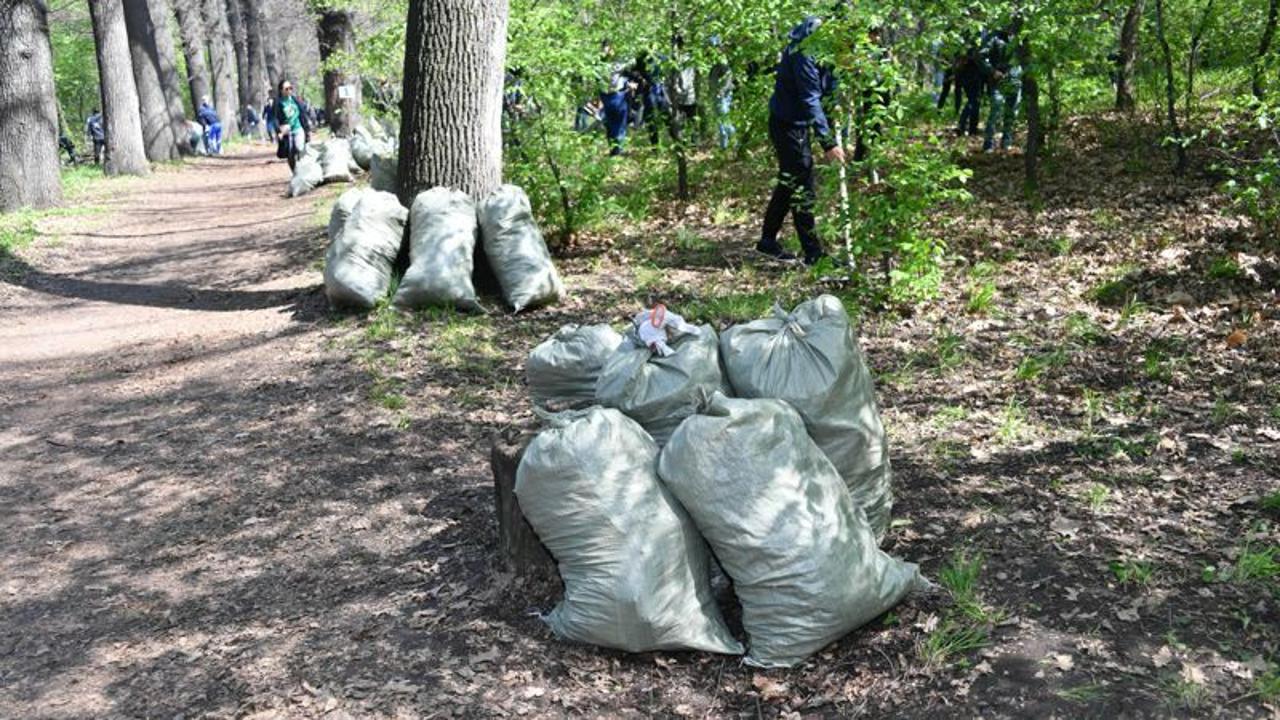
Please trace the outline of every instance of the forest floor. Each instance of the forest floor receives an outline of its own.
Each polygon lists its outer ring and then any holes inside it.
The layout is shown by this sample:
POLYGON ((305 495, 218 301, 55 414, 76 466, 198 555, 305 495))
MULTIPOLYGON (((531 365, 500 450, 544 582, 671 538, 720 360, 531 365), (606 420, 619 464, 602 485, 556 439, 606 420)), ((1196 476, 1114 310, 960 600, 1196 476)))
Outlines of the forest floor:
POLYGON ((750 195, 704 203, 657 203, 649 220, 584 238, 559 264, 571 294, 560 306, 524 315, 332 316, 320 288, 326 213, 338 189, 285 200, 286 169, 259 145, 161 170, 146 179, 99 182, 74 201, 79 210, 41 218, 34 243, 0 258, 0 717, 852 717, 1273 717, 1280 713, 1280 498, 1280 256, 1255 242, 1201 174, 1173 180, 1151 155, 1104 120, 1073 126, 1036 213, 1019 200, 1019 157, 972 155, 975 202, 939 218, 955 253, 941 297, 916 309, 865 313, 861 330, 891 442, 897 504, 886 550, 948 580, 954 597, 914 598, 791 671, 752 671, 736 659, 692 653, 629 654, 557 641, 535 616, 555 604, 557 587, 515 578, 497 563, 489 448, 495 434, 535 426, 522 385, 523 357, 563 322, 622 322, 654 296, 691 318, 724 324, 763 314, 776 295, 789 301, 820 291, 804 273, 758 263, 747 253, 767 190, 767 161, 737 181, 750 195))

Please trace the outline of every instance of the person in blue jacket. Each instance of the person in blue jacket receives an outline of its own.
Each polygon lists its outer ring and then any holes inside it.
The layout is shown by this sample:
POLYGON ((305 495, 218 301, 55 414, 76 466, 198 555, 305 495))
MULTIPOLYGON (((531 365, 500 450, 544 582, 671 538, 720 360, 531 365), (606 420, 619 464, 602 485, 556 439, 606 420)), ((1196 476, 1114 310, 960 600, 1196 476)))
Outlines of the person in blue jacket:
POLYGON ((206 148, 209 155, 221 155, 222 126, 219 117, 209 101, 208 97, 204 97, 196 114, 197 120, 203 127, 206 148))
POLYGON ((626 64, 614 62, 614 49, 608 40, 602 43, 602 59, 605 65, 604 83, 599 96, 603 107, 605 128, 610 148, 609 155, 623 155, 629 112, 629 94, 633 90, 626 64))
POLYGON ((826 254, 815 228, 814 208, 816 196, 810 133, 812 129, 822 147, 826 161, 844 162, 844 153, 822 107, 822 98, 834 90, 834 76, 801 49, 803 41, 814 33, 821 24, 821 19, 810 16, 791 31, 788 44, 777 66, 774 91, 769 103, 769 134, 778 159, 779 175, 765 213, 761 238, 755 250, 780 260, 795 260, 794 256, 782 249, 777 238, 787 214, 791 212, 807 265, 817 263, 826 254))

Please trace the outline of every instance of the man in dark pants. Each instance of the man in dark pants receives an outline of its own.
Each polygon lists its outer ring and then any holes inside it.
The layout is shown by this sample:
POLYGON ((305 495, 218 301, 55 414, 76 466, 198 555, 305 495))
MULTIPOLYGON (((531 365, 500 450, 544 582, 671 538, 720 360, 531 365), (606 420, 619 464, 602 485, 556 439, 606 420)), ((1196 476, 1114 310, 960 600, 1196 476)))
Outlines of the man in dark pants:
POLYGON ((99 165, 102 164, 105 146, 105 134, 103 117, 97 108, 94 108, 91 114, 86 121, 85 132, 86 136, 92 141, 94 150, 94 162, 99 165))
POLYGON ((765 214, 761 238, 756 250, 779 260, 795 260, 794 256, 782 249, 776 238, 789 211, 799 236, 807 264, 814 264, 825 256, 821 241, 816 234, 813 210, 816 200, 810 133, 811 126, 822 146, 825 160, 844 163, 844 154, 831 128, 821 104, 821 98, 835 87, 828 70, 820 68, 813 58, 801 51, 800 44, 822 24, 817 17, 808 17, 790 32, 790 41, 777 66, 774 92, 770 100, 769 134, 778 159, 779 175, 765 214))

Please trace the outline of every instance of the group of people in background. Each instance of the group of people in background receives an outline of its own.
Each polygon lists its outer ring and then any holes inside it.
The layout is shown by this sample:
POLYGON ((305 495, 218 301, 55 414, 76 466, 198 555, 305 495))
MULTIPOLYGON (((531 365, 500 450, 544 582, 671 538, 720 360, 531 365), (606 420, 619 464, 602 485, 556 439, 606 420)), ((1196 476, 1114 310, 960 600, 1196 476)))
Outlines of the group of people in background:
POLYGON ((978 135, 983 100, 988 101, 988 109, 983 146, 985 153, 996 150, 995 132, 1000 132, 999 150, 1009 150, 1012 146, 1015 124, 1020 103, 1022 69, 1015 56, 1011 33, 1008 29, 988 30, 965 37, 959 49, 944 60, 945 69, 941 68, 935 72, 936 103, 940 111, 946 106, 948 95, 952 95, 957 123, 956 133, 961 136, 978 135))
MULTIPOLYGON (((612 44, 606 39, 601 46, 603 68, 599 93, 579 107, 574 125, 579 132, 590 132, 603 127, 611 156, 624 154, 628 130, 646 130, 651 144, 658 145, 661 125, 665 124, 671 138, 678 143, 696 143, 697 122, 702 119, 698 94, 698 72, 684 54, 684 38, 678 35, 673 38, 673 57, 655 56, 643 51, 630 62, 618 60, 612 44)), ((719 147, 727 150, 735 131, 730 117, 733 93, 733 75, 726 61, 720 60, 713 65, 709 76, 719 147)), ((720 49, 719 39, 713 36, 710 41, 713 48, 720 49)))

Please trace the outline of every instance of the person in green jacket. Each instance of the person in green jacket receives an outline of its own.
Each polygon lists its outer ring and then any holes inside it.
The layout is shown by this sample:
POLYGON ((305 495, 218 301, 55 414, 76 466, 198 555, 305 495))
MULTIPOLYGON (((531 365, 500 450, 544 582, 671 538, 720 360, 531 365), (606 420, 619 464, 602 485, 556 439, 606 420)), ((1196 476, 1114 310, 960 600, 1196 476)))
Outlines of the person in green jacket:
POLYGON ((293 85, 290 81, 282 79, 278 86, 277 98, 272 111, 275 117, 277 129, 277 140, 282 143, 288 141, 287 159, 291 170, 295 168, 297 161, 305 151, 310 129, 310 124, 301 103, 295 98, 293 85))

